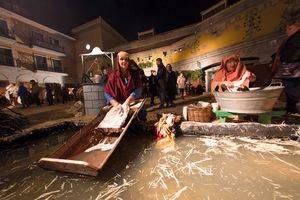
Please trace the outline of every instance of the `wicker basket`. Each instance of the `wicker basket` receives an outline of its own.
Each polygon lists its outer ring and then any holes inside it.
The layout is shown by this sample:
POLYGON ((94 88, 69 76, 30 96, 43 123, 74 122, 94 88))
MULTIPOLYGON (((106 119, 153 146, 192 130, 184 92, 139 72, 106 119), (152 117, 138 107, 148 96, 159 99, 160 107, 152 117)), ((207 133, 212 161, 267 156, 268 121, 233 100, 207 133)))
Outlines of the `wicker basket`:
POLYGON ((205 106, 202 105, 202 104, 199 104, 195 105, 189 105, 187 108, 187 119, 188 121, 205 122, 209 122, 211 120, 212 114, 212 108, 210 104, 205 106))

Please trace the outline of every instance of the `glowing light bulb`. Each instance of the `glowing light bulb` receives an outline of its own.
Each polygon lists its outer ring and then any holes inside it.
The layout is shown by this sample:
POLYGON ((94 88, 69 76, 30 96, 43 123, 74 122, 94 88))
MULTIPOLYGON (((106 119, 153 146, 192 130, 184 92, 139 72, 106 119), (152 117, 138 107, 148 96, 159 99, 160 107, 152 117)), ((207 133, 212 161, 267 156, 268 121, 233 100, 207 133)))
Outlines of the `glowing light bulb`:
POLYGON ((90 44, 86 44, 85 48, 87 49, 85 50, 89 50, 91 48, 90 44))

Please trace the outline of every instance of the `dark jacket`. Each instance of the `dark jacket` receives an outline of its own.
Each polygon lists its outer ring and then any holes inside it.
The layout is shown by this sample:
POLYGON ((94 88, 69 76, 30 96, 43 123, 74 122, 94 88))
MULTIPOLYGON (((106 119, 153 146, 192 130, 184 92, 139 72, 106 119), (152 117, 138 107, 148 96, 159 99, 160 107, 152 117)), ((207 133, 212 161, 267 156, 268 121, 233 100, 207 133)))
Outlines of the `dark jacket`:
POLYGON ((177 80, 176 75, 174 71, 170 71, 172 72, 167 72, 167 90, 169 94, 175 95, 176 93, 176 88, 177 80))
POLYGON ((272 66, 272 72, 271 76, 272 78, 275 73, 275 78, 284 79, 295 79, 293 78, 299 79, 300 77, 300 31, 297 31, 296 33, 292 35, 285 41, 282 44, 277 51, 277 53, 274 62, 272 66))
POLYGON ((166 90, 166 78, 167 72, 165 66, 162 64, 161 64, 158 66, 157 77, 158 90, 166 90))
POLYGON ((52 97, 53 97, 52 91, 53 92, 52 88, 50 86, 46 86, 47 98, 52 97))
POLYGON ((289 38, 287 40, 280 50, 279 54, 280 56, 280 61, 283 63, 293 63, 300 62, 300 31, 298 31, 289 38))
POLYGON ((156 95, 157 93, 157 80, 156 76, 152 75, 148 77, 149 91, 150 93, 156 95))
POLYGON ((102 75, 102 76, 99 83, 100 85, 101 86, 105 86, 107 82, 108 78, 108 76, 109 75, 106 74, 102 75))
POLYGON ((18 91, 18 96, 22 97, 28 95, 29 92, 28 91, 26 87, 24 86, 19 86, 18 91))

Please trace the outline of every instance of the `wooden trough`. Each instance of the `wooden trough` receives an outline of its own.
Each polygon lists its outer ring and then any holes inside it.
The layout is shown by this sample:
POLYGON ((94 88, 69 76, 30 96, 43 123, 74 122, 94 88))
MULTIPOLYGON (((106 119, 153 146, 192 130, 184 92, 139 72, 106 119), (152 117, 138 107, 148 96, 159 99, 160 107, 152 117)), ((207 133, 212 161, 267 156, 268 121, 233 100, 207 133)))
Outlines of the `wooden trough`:
POLYGON ((131 124, 133 120, 137 115, 144 104, 145 100, 140 100, 134 105, 130 107, 130 112, 125 124, 122 128, 118 129, 111 130, 95 129, 104 118, 109 109, 103 109, 99 112, 98 116, 71 137, 68 141, 58 148, 59 149, 48 157, 42 158, 38 161, 39 166, 46 169, 60 171, 87 175, 96 176, 105 164, 125 134, 127 130, 131 124), (106 151, 99 149, 87 152, 86 150, 93 146, 97 145, 98 143, 106 141, 114 146, 109 150, 106 151))

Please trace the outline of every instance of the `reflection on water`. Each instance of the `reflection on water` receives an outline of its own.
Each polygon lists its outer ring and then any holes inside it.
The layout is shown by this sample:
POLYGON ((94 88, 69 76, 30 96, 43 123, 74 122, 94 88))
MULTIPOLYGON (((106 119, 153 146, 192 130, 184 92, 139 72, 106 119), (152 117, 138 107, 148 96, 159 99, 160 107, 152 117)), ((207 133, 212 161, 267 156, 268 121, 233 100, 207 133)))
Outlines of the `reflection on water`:
POLYGON ((120 144, 118 148, 98 177, 92 177, 47 171, 37 167, 36 161, 57 148, 58 144, 62 143, 71 133, 57 136, 50 136, 46 139, 40 140, 36 146, 31 145, 2 153, 0 173, 0 199, 128 199, 300 199, 300 145, 296 142, 282 142, 274 140, 253 140, 245 138, 213 137, 183 137, 177 138, 175 146, 162 150, 156 148, 151 138, 144 135, 128 134, 120 144))

